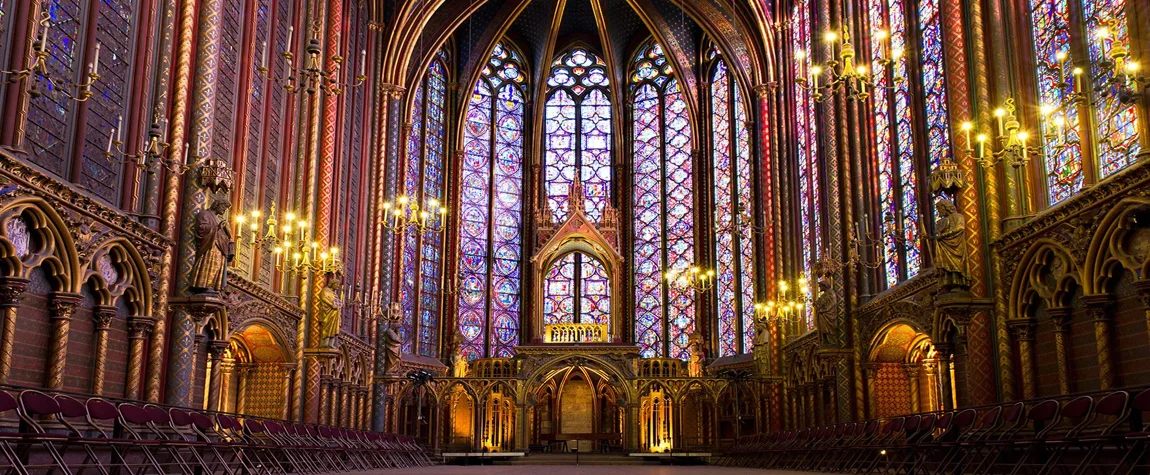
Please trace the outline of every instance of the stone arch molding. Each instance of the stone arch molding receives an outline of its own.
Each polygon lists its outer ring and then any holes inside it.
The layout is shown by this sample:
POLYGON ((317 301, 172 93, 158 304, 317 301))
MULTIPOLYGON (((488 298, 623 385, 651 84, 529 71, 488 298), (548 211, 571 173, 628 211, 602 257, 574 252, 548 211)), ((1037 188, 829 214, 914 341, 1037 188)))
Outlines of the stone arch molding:
POLYGON ((522 372, 519 378, 528 382, 517 389, 516 400, 520 403, 525 402, 530 394, 534 394, 537 390, 548 382, 545 376, 555 370, 568 366, 580 367, 585 366, 601 371, 609 377, 609 381, 616 391, 616 395, 625 401, 638 401, 633 385, 627 382, 632 380, 617 367, 617 363, 596 355, 585 355, 569 355, 555 358, 527 371, 522 372))
POLYGON ((39 197, 25 197, 8 202, 0 211, 0 269, 5 277, 28 279, 32 269, 42 268, 56 292, 78 293, 83 282, 77 274, 82 265, 67 224, 51 205, 39 197))
POLYGON ((1137 280, 1145 280, 1150 277, 1150 197, 1133 197, 1124 200, 1115 205, 1103 217, 1088 244, 1083 284, 1085 294, 1108 294, 1114 281, 1124 272, 1129 270, 1137 280))
POLYGON ((1075 291, 1084 281, 1080 267, 1070 251, 1060 243, 1049 239, 1040 239, 1033 243, 1024 254, 1011 284, 1009 301, 1013 304, 1008 310, 1008 320, 1033 320, 1033 309, 1036 304, 1043 303, 1049 308, 1065 307, 1070 305, 1070 300, 1075 291))

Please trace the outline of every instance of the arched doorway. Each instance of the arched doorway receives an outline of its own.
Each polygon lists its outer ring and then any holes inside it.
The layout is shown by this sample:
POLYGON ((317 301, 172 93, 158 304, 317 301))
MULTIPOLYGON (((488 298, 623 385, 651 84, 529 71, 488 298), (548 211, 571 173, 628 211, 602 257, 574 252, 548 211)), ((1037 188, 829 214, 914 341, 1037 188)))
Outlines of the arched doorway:
POLYGON ((872 344, 867 371, 871 416, 881 418, 907 414, 940 410, 942 389, 938 372, 938 364, 933 344, 929 336, 905 323, 894 323, 880 331, 872 344))
POLYGON ((533 445, 542 445, 554 450, 569 450, 577 448, 582 452, 593 451, 608 451, 621 449, 624 430, 624 415, 619 392, 611 383, 611 379, 606 372, 596 368, 583 366, 569 366, 550 371, 544 378, 544 382, 533 391, 535 403, 532 409, 529 436, 533 445))
POLYGON ((291 369, 294 365, 292 358, 281 338, 269 327, 261 323, 255 323, 233 334, 220 368, 224 373, 220 410, 253 416, 282 419, 287 417, 290 411, 289 394, 291 369))

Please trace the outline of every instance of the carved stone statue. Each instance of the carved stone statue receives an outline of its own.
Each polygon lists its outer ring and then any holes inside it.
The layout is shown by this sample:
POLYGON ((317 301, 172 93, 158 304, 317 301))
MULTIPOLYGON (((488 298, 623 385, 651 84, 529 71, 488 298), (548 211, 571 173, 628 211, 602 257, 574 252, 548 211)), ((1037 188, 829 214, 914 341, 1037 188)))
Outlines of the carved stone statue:
POLYGON ((769 325, 766 319, 757 319, 754 326, 755 330, 754 345, 752 351, 753 357, 760 374, 768 374, 770 353, 769 347, 770 337, 769 325))
POLYGON ((195 242, 195 255, 189 278, 189 288, 192 293, 217 293, 223 290, 226 284, 226 272, 228 264, 235 258, 235 245, 229 230, 227 220, 223 217, 231 205, 226 197, 216 197, 210 206, 196 213, 195 242))
POLYGON ((389 318, 387 327, 384 331, 381 336, 385 348, 384 359, 384 367, 385 373, 390 373, 395 369, 399 367, 401 360, 401 353, 402 339, 398 332, 401 322, 402 308, 398 302, 393 302, 389 310, 389 318))
POLYGON ((936 235, 932 239, 933 256, 934 267, 941 271, 942 284, 943 290, 964 289, 968 287, 968 277, 965 234, 965 218, 957 209, 954 202, 949 199, 940 199, 936 204, 938 219, 935 224, 936 235))
POLYGON ((463 354, 463 338, 461 334, 455 333, 451 349, 450 360, 451 371, 452 377, 459 378, 467 377, 469 371, 467 358, 463 354))
POLYGON ((818 294, 816 298, 815 306, 817 330, 819 333, 821 342, 825 345, 832 345, 838 343, 837 333, 837 309, 834 303, 833 295, 830 289, 830 282, 821 279, 818 283, 818 294))
POLYGON ((318 323, 318 332, 321 347, 333 348, 337 346, 341 323, 341 311, 343 304, 341 297, 342 283, 340 276, 335 274, 330 274, 324 287, 320 293, 316 308, 318 323))
POLYGON ((688 339, 688 350, 689 354, 688 367, 688 375, 691 377, 701 377, 703 373, 703 362, 706 357, 704 339, 701 333, 697 329, 691 333, 688 339))

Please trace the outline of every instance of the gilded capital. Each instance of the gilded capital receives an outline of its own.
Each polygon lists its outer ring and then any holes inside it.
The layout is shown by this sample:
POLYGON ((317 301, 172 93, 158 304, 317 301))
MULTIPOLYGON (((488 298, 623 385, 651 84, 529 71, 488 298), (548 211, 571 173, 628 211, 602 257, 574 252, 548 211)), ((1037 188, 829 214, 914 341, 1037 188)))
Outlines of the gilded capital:
POLYGON ((1072 308, 1068 307, 1056 307, 1047 309, 1047 313, 1050 317, 1056 332, 1067 332, 1070 328, 1072 308))
POLYGON ((94 310, 93 315, 93 319, 95 323, 95 327, 97 331, 105 331, 110 329, 111 323, 117 313, 117 308, 112 306, 97 306, 94 310))
POLYGON ((0 308, 10 308, 19 306, 21 300, 25 289, 28 283, 27 279, 14 278, 9 277, 0 279, 0 308))
POLYGON ((77 294, 63 293, 57 293, 53 295, 48 304, 52 319, 59 319, 70 320, 81 301, 81 296, 77 294))
POLYGON ((1033 342, 1034 338, 1034 322, 1028 319, 1017 319, 1006 322, 1008 327, 1012 333, 1015 339, 1021 342, 1033 342))
POLYGON ((152 332, 156 324, 156 318, 152 316, 131 316, 128 320, 128 331, 130 339, 140 339, 144 338, 152 332))

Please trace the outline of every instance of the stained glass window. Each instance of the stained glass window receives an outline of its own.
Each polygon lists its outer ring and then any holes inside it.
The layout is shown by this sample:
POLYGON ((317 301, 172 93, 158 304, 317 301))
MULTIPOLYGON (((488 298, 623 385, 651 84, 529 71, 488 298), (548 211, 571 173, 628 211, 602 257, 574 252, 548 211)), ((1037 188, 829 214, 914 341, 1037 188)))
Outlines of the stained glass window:
MULTIPOLYGON (((947 93, 939 0, 920 0, 918 7, 918 25, 921 41, 920 45, 923 100, 925 106, 927 149, 931 170, 935 168, 944 158, 950 156, 949 116, 947 108, 947 93)), ((917 227, 917 213, 907 213, 904 217, 904 234, 910 243, 912 237, 917 241, 914 231, 917 227)), ((913 202, 913 191, 904 190, 905 202, 913 202)), ((908 251, 908 261, 911 259, 908 251)), ((914 258, 918 259, 917 252, 914 258)))
POLYGON ((878 235, 882 243, 882 255, 885 285, 890 286, 916 274, 920 267, 917 219, 918 212, 914 125, 908 69, 908 31, 905 0, 870 0, 868 7, 873 37, 877 37, 881 30, 889 35, 889 50, 874 50, 873 71, 882 71, 873 98, 873 121, 875 133, 874 154, 877 173, 877 188, 879 192, 878 235), (903 52, 888 68, 878 61, 880 57, 889 58, 894 50, 903 52))
POLYGON ((1134 162, 1139 151, 1137 114, 1134 105, 1121 103, 1109 84, 1114 75, 1114 66, 1107 66, 1111 49, 1115 44, 1130 45, 1126 0, 1082 0, 1083 14, 1086 20, 1091 71, 1096 101, 1093 110, 1097 131, 1097 160, 1099 167, 1100 177, 1104 178, 1120 170, 1134 162), (1099 32, 1105 28, 1107 32, 1106 38, 1100 37, 1099 32))
MULTIPOLYGON (((128 125, 124 107, 129 86, 134 32, 132 28, 133 2, 129 0, 103 0, 92 5, 98 5, 96 20, 96 39, 101 46, 100 65, 100 79, 93 87, 94 96, 88 103, 88 112, 85 122, 83 162, 81 168, 80 185, 102 198, 114 204, 120 202, 116 192, 119 186, 121 165, 113 160, 109 160, 104 154, 108 136, 122 116, 124 121, 119 128, 125 129, 128 125)), ((119 130, 121 140, 126 139, 126 130, 119 130)))
MULTIPOLYGON (((593 220, 599 220, 610 198, 611 177, 611 113, 606 65, 600 57, 582 47, 575 47, 560 55, 551 63, 544 120, 545 148, 544 187, 554 222, 561 222, 569 216, 570 194, 577 172, 583 185, 583 197, 588 217, 593 220)), ((565 257, 548 272, 545 284, 545 323, 572 322, 607 322, 610 305, 610 294, 602 264, 590 256, 576 253, 565 257)))
POLYGON ((687 270, 694 260, 692 188, 691 131, 686 104, 671 66, 658 44, 648 44, 641 48, 635 58, 631 77, 634 162, 633 166, 634 222, 633 234, 635 305, 635 338, 643 357, 663 357, 688 358, 687 341, 696 326, 693 291, 667 284, 661 273, 668 269, 687 270))
POLYGON ((1055 139, 1045 141, 1046 161, 1045 165, 1046 181, 1050 204, 1056 204, 1073 195, 1083 187, 1082 152, 1079 142, 1080 126, 1078 108, 1068 101, 1073 91, 1071 82, 1066 80, 1071 71, 1063 71, 1060 54, 1064 60, 1070 56, 1070 29, 1068 0, 1031 0, 1032 29, 1035 42, 1037 87, 1041 104, 1056 111, 1055 116, 1065 124, 1056 128, 1053 124, 1054 119, 1043 122, 1043 136, 1051 136, 1055 139))
POLYGON ((749 351, 753 337, 753 243, 750 237, 749 218, 753 205, 751 173, 749 124, 745 101, 738 83, 720 57, 714 62, 710 91, 714 184, 713 207, 714 211, 716 284, 718 300, 718 329, 719 357, 749 351))
POLYGON ((561 258, 547 271, 544 286, 543 324, 570 323, 587 323, 610 324, 610 283, 606 268, 602 262, 592 256, 578 252, 574 252, 561 258))
MULTIPOLYGON (((803 274, 809 276, 815 263, 819 259, 822 245, 821 191, 820 170, 818 159, 818 150, 816 105, 811 93, 797 82, 794 87, 795 109, 795 128, 797 148, 796 160, 800 235, 799 234, 803 274)), ((813 66, 812 55, 810 0, 797 0, 794 6, 791 19, 790 38, 791 46, 798 60, 793 63, 795 77, 805 77, 813 66)), ((814 328, 814 317, 808 305, 801 330, 806 331, 814 328)))
POLYGON ((545 113, 546 153, 546 189, 548 202, 555 221, 559 222, 567 218, 570 189, 577 171, 583 184, 588 215, 592 219, 599 218, 609 198, 611 175, 611 114, 608 88, 609 82, 604 61, 586 49, 576 47, 558 57, 551 65, 545 113))
POLYGON ((513 356, 513 349, 519 342, 518 333, 522 307, 520 299, 522 255, 523 142, 524 88, 526 79, 519 54, 501 44, 497 44, 470 98, 466 117, 459 211, 461 215, 458 317, 458 331, 463 339, 462 350, 467 359, 513 356))
MULTIPOLYGON (((414 91, 411 127, 408 134, 406 160, 403 170, 404 196, 423 206, 432 199, 443 201, 443 179, 446 88, 447 84, 446 55, 442 51, 431 63, 422 80, 414 91)), ((436 356, 438 337, 440 278, 442 263, 442 236, 437 233, 422 233, 410 228, 399 243, 402 247, 399 290, 403 316, 400 334, 403 339, 403 351, 428 356, 436 356)))
POLYGON ((44 78, 40 79, 41 91, 45 95, 30 102, 24 142, 29 150, 32 162, 61 177, 67 176, 70 163, 69 123, 73 104, 59 89, 79 81, 82 68, 82 56, 79 41, 81 18, 81 8, 79 0, 53 0, 42 3, 51 27, 48 38, 46 65, 54 84, 44 78))

